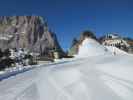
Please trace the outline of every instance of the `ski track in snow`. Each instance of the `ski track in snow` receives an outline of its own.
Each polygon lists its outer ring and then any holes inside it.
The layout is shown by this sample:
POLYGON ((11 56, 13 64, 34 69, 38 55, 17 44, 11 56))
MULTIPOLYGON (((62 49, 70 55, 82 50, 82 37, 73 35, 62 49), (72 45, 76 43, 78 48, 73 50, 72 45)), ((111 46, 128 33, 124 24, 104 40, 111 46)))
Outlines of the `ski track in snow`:
MULTIPOLYGON (((133 56, 131 55, 124 54, 120 55, 113 55, 104 51, 105 49, 97 44, 96 42, 96 46, 90 46, 81 47, 80 52, 81 55, 78 55, 77 58, 72 59, 68 59, 62 60, 56 63, 45 65, 41 65, 41 66, 28 71, 11 77, 0 82, 0 100, 133 100, 133 56), (86 56, 85 53, 90 53, 88 50, 92 50, 91 53, 97 52, 96 55, 91 54, 91 56, 86 56), (93 52, 93 49, 95 49, 95 52, 93 52), (98 52, 99 50, 104 52, 98 52), (99 47, 99 49, 95 48, 99 47), (90 48, 92 49, 87 49, 90 48)), ((89 41, 94 45, 96 41, 90 40, 89 41)), ((88 39, 86 42, 88 45, 88 39)))
POLYGON ((49 65, 49 67, 44 67, 36 68, 32 70, 22 73, 24 74, 19 74, 15 76, 13 76, 0 82, 0 94, 0 100, 133 100, 133 77, 132 79, 133 66, 132 68, 133 63, 128 64, 128 66, 124 66, 122 65, 127 65, 128 61, 133 61, 132 57, 128 57, 128 59, 122 59, 120 58, 124 56, 116 56, 114 61, 109 63, 109 60, 114 59, 114 57, 112 56, 106 56, 101 59, 99 56, 99 60, 95 59, 96 57, 77 59, 73 61, 63 62, 56 64, 49 65))

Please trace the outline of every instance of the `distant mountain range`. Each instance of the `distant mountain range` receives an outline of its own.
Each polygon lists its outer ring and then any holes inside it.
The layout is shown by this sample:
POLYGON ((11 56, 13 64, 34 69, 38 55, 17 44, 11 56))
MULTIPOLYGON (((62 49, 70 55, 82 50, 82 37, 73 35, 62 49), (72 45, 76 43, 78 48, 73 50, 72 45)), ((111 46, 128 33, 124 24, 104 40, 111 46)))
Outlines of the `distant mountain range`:
POLYGON ((58 52, 63 52, 63 51, 59 44, 57 40, 56 34, 50 31, 47 23, 45 19, 44 19, 40 16, 0 16, 0 48, 3 50, 9 48, 23 48, 29 50, 31 52, 40 53, 42 55, 50 55, 49 53, 53 50, 60 51, 58 52))

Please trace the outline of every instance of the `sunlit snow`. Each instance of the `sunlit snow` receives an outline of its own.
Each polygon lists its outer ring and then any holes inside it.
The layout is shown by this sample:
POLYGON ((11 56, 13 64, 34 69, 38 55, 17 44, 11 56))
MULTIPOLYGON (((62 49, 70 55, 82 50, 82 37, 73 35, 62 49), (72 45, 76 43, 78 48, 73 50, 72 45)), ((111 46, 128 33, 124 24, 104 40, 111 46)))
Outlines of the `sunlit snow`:
MULTIPOLYGON (((110 51, 98 43, 94 40, 90 39, 86 39, 80 47, 78 55, 75 58, 71 59, 64 59, 55 63, 47 65, 42 65, 39 67, 34 69, 17 75, 1 81, 0 84, 0 100, 133 100, 133 57, 132 55, 122 54, 113 55, 110 51)), ((116 51, 119 52, 119 50, 116 51)))

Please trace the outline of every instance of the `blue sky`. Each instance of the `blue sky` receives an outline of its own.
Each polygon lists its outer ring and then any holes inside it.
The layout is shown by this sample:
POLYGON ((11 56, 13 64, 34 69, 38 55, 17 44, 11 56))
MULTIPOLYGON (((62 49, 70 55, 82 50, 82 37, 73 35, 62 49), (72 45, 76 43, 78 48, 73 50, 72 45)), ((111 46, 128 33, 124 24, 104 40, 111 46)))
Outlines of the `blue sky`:
POLYGON ((116 32, 124 36, 128 36, 133 37, 133 1, 131 0, 0 0, 0 15, 39 15, 44 17, 47 19, 50 29, 54 31, 57 35, 59 41, 62 47, 65 49, 69 48, 72 40, 75 37, 79 37, 79 34, 83 31, 88 29, 94 31, 98 37, 109 32, 116 32))

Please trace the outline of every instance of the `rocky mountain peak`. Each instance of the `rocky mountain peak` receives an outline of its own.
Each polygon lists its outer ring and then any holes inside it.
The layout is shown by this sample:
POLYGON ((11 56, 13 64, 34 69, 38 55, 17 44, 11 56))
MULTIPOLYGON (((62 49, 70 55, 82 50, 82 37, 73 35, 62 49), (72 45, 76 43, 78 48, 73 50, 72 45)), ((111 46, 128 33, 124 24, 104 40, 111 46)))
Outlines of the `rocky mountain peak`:
POLYGON ((46 20, 43 17, 39 16, 0 16, 0 47, 1 49, 12 48, 24 48, 32 52, 42 53, 40 54, 45 55, 47 54, 49 50, 55 49, 55 48, 61 51, 63 51, 62 50, 57 40, 56 35, 56 34, 50 31, 49 30, 46 20))
POLYGON ((84 31, 81 33, 79 41, 82 42, 87 36, 87 38, 91 38, 96 40, 96 37, 94 33, 90 31, 86 30, 87 31, 84 31))

